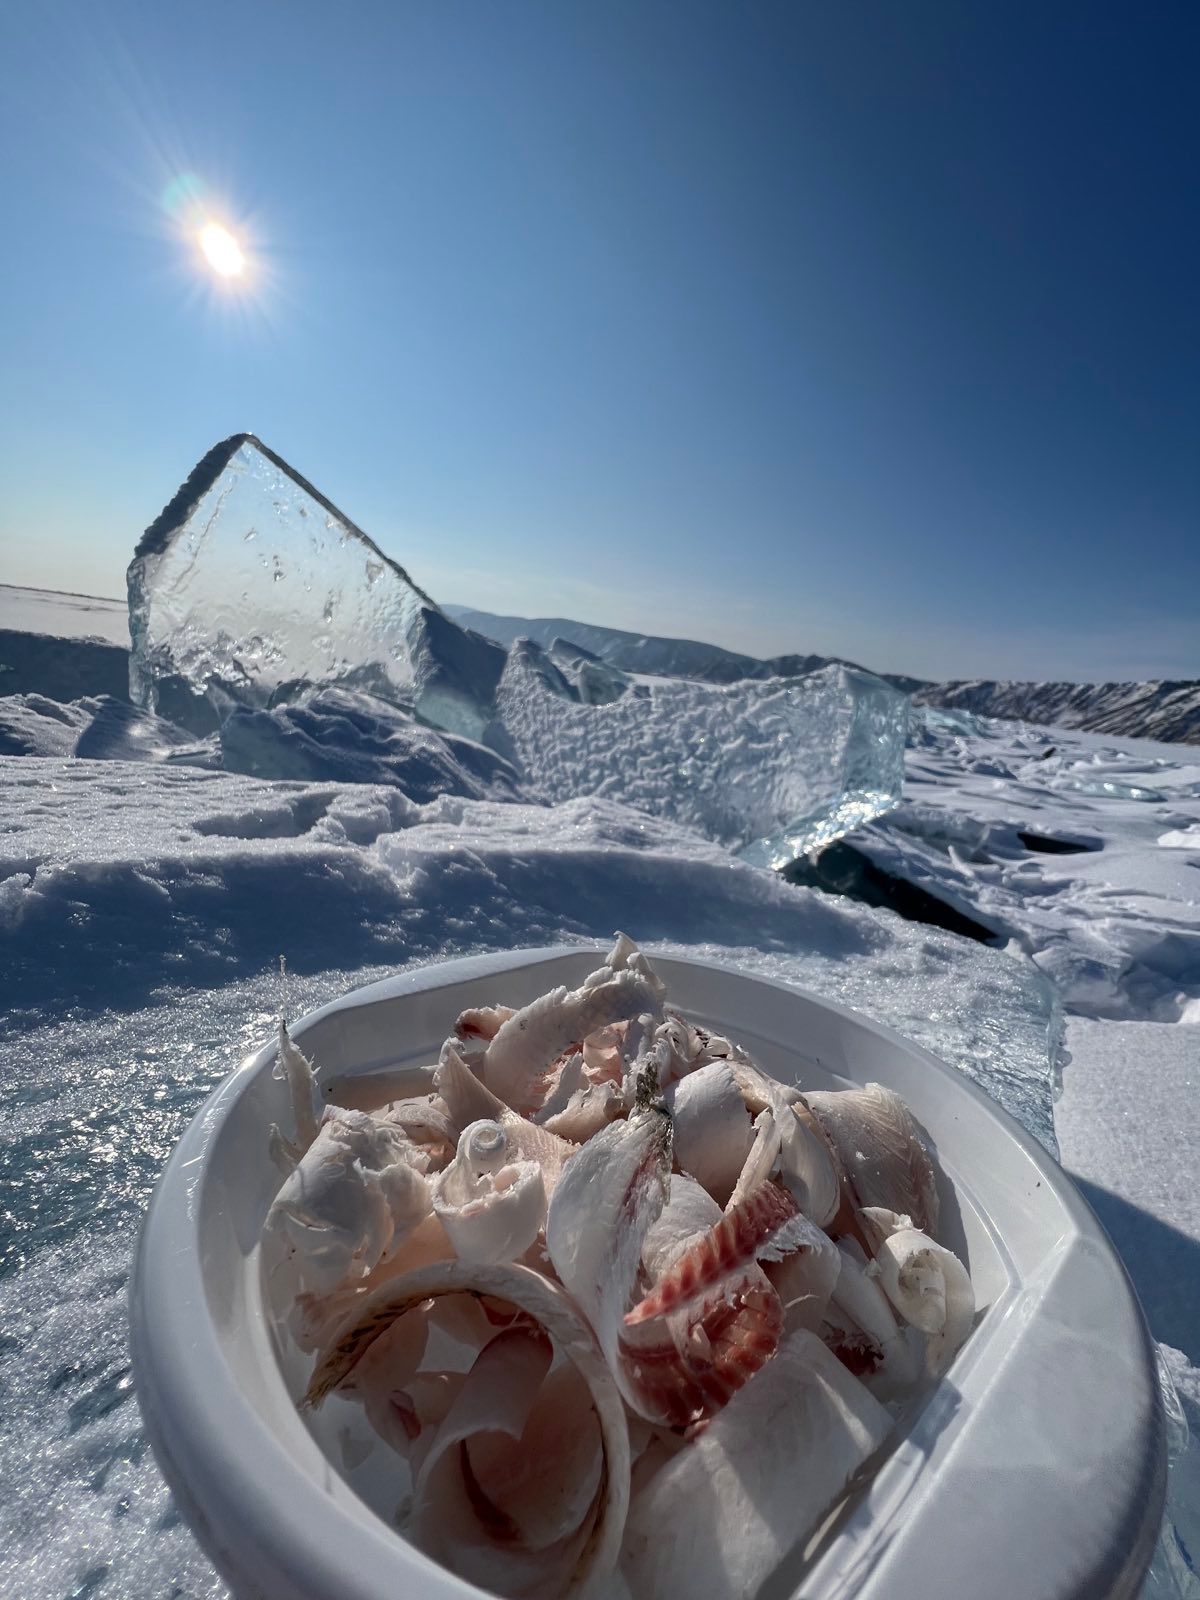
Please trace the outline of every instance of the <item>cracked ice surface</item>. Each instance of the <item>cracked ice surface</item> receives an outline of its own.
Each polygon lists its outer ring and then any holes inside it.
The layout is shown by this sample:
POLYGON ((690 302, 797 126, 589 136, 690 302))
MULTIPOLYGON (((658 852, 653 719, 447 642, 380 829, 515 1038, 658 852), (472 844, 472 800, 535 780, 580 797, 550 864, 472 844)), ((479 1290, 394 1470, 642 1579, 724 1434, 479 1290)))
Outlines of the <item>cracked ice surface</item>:
POLYGON ((490 716, 490 700, 504 660, 501 648, 451 622, 398 565, 306 481, 250 435, 236 435, 210 451, 141 540, 128 572, 132 697, 139 706, 194 722, 197 697, 209 698, 209 727, 233 705, 263 708, 303 683, 356 687, 414 709, 427 721, 478 738, 490 716))
POLYGON ((534 792, 551 803, 582 795, 608 798, 683 825, 734 848, 755 865, 778 865, 890 810, 901 797, 908 698, 869 674, 834 665, 804 678, 753 680, 718 686, 679 679, 649 678, 631 682, 622 694, 601 704, 580 703, 578 689, 537 645, 519 640, 512 650, 497 695, 497 708, 512 751, 534 792))

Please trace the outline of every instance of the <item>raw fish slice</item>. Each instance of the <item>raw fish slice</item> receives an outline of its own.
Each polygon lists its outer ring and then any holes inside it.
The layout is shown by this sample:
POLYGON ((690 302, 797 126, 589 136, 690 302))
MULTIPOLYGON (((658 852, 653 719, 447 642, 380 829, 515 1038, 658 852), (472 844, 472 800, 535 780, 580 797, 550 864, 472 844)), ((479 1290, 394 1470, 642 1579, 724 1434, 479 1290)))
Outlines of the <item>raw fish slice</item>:
POLYGON ((802 1330, 790 1336, 772 1362, 728 1403, 684 1450, 658 1467, 632 1504, 621 1556, 621 1571, 636 1600, 677 1600, 683 1596, 703 1596, 705 1600, 750 1600, 779 1563, 837 1499, 854 1473, 884 1440, 892 1424, 887 1413, 810 1332, 802 1330))
MULTIPOLYGON (((667 1427, 684 1428, 703 1420, 724 1404, 773 1354, 782 1326, 782 1306, 760 1268, 752 1264, 726 1279, 710 1299, 685 1303, 660 1318, 622 1328, 619 1350, 626 1384, 634 1391, 641 1414, 667 1427)), ((686 1176, 673 1177, 669 1202, 648 1232, 643 1250, 643 1271, 652 1279, 661 1279, 723 1220, 719 1206, 698 1183, 686 1176)))
POLYGON ((504 1022, 487 1047, 482 1067, 485 1084, 514 1110, 524 1114, 539 1110, 547 1095, 549 1070, 560 1057, 581 1046, 585 1039, 605 1025, 633 1018, 644 1011, 657 1012, 661 1007, 654 985, 641 973, 629 967, 617 972, 603 967, 574 992, 560 987, 538 998, 504 1022))
POLYGON ((428 1336, 428 1321, 421 1312, 398 1321, 379 1339, 356 1369, 352 1388, 377 1434, 393 1448, 407 1454, 415 1434, 413 1426, 418 1418, 410 1390, 417 1378, 418 1370, 425 1354, 428 1336))
POLYGON ((726 1061, 734 1065, 752 1065, 751 1058, 742 1048, 723 1036, 710 1033, 705 1027, 693 1022, 689 1024, 699 1047, 699 1057, 702 1062, 726 1061))
POLYGON ((603 968, 592 973, 584 982, 585 986, 592 986, 604 981, 605 971, 618 972, 630 970, 642 977, 660 1003, 666 996, 666 986, 658 977, 646 956, 630 937, 618 931, 612 949, 607 957, 603 968))
POLYGON ((316 1074, 312 1063, 292 1041, 285 1022, 281 1017, 278 1026, 277 1062, 272 1074, 277 1078, 285 1078, 288 1084, 296 1133, 294 1142, 287 1139, 274 1124, 269 1131, 269 1145, 273 1156, 285 1174, 297 1165, 316 1137, 319 1129, 319 1120, 315 1111, 316 1093, 316 1074))
POLYGON ((611 1124, 575 1152, 565 1168, 548 1207, 545 1244, 558 1277, 590 1323, 627 1399, 638 1410, 634 1396, 624 1390, 619 1347, 623 1315, 633 1297, 646 1234, 663 1210, 670 1168, 671 1124, 664 1107, 647 1104, 625 1121, 611 1124))
POLYGON ((624 1115, 627 1106, 619 1085, 608 1081, 600 1083, 587 1083, 576 1090, 562 1109, 548 1117, 538 1113, 539 1125, 559 1136, 578 1144, 584 1143, 611 1122, 624 1115))
POLYGON ((441 1099, 434 1094, 392 1101, 383 1106, 375 1115, 377 1120, 400 1128, 414 1144, 425 1152, 431 1165, 439 1169, 454 1154, 457 1132, 441 1099))
POLYGON ((783 1083, 773 1078, 741 1051, 728 1059, 748 1109, 756 1116, 767 1108, 777 1108, 782 1104, 789 1105, 803 1103, 801 1092, 793 1085, 783 1083))
POLYGON ((785 1327, 789 1333, 800 1327, 819 1332, 839 1276, 842 1258, 837 1247, 826 1234, 814 1228, 811 1238, 802 1245, 777 1261, 768 1263, 763 1270, 779 1295, 784 1309, 785 1327))
POLYGON ((432 1212, 412 1230, 386 1259, 382 1260, 364 1277, 324 1294, 307 1292, 299 1294, 287 1315, 287 1326, 298 1347, 309 1353, 325 1347, 338 1329, 350 1319, 369 1294, 416 1269, 450 1257, 455 1253, 439 1219, 432 1212))
POLYGON ((681 1170, 696 1178, 722 1205, 729 1198, 755 1139, 752 1124, 730 1066, 725 1062, 703 1064, 670 1087, 665 1096, 674 1124, 674 1156, 681 1170))
POLYGON ((744 1067, 753 1072, 757 1070, 747 1053, 723 1036, 711 1034, 706 1028, 668 1006, 665 1018, 655 1032, 655 1038, 666 1045, 670 1054, 664 1065, 662 1083, 679 1081, 711 1064, 726 1064, 737 1074, 744 1067))
POLYGON ((767 1181, 779 1158, 781 1146, 779 1121, 771 1108, 767 1107, 758 1113, 754 1121, 754 1138, 738 1178, 727 1203, 727 1210, 740 1202, 751 1192, 767 1181))
MULTIPOLYGON (((550 1594, 559 1588, 561 1552, 551 1548, 565 1537, 581 1544, 585 1540, 599 1473, 593 1472, 578 1517, 562 1531, 531 1545, 522 1524, 489 1492, 499 1484, 495 1457, 520 1460, 521 1441, 552 1359, 550 1340, 536 1326, 499 1335, 480 1354, 424 1456, 404 1526, 408 1537, 423 1551, 466 1577, 485 1569, 489 1588, 507 1595, 550 1594), (491 1468, 486 1483, 475 1469, 480 1455, 491 1468)), ((545 1517, 533 1524, 536 1532, 545 1531, 545 1517)))
MULTIPOLYGON (((848 1358, 857 1353, 867 1358, 860 1369, 880 1381, 881 1391, 890 1397, 913 1384, 919 1375, 919 1365, 912 1345, 898 1325, 890 1303, 872 1273, 861 1250, 854 1241, 843 1241, 837 1246, 841 1259, 840 1270, 831 1294, 831 1311, 840 1311, 851 1326, 847 1331, 844 1319, 839 1331, 844 1335, 840 1346, 835 1340, 834 1349, 843 1349, 848 1358), (863 1337, 861 1342, 845 1338, 845 1334, 857 1330, 863 1337)), ((838 1328, 838 1319, 831 1313, 829 1320, 834 1329, 838 1328)))
POLYGON ((690 1074, 694 1069, 703 1064, 700 1041, 685 1018, 676 1012, 668 1010, 665 1018, 652 1033, 660 1088, 665 1090, 690 1074))
POLYGON ((530 1118, 538 1125, 545 1125, 547 1120, 566 1108, 572 1097, 584 1084, 584 1054, 581 1050, 574 1052, 566 1058, 558 1069, 554 1082, 541 1108, 530 1118))
MULTIPOLYGON (((563 1292, 532 1269, 515 1265, 485 1266, 453 1260, 433 1264, 370 1296, 353 1324, 342 1331, 317 1361, 303 1404, 311 1407, 346 1382, 379 1337, 412 1309, 445 1295, 465 1293, 503 1300, 527 1313, 547 1332, 560 1354, 574 1365, 587 1388, 600 1431, 604 1457, 594 1513, 575 1540, 568 1541, 556 1555, 569 1567, 567 1578, 554 1591, 565 1599, 584 1593, 615 1566, 627 1512, 631 1458, 625 1412, 616 1384, 588 1326, 563 1292)), ((533 1583, 546 1566, 535 1564, 525 1575, 533 1583)))
POLYGON ((429 1186, 414 1165, 415 1149, 401 1129, 381 1123, 368 1114, 330 1106, 316 1136, 278 1193, 264 1225, 264 1258, 274 1296, 286 1303, 301 1292, 327 1293, 362 1278, 395 1251, 431 1210, 429 1186))
POLYGON ((525 1252, 539 1235, 546 1213, 546 1199, 541 1170, 535 1162, 515 1158, 505 1127, 490 1120, 471 1123, 459 1137, 455 1160, 438 1178, 432 1188, 432 1204, 458 1256, 467 1260, 492 1263, 514 1260, 525 1252))
MULTIPOLYGON (((782 1308, 770 1284, 751 1260, 725 1276, 709 1297, 647 1327, 626 1327, 623 1314, 638 1276, 637 1253, 661 1215, 662 1164, 666 1158, 666 1116, 650 1108, 596 1136, 570 1162, 547 1215, 547 1246, 559 1277, 590 1319, 630 1408, 653 1422, 680 1427, 695 1423, 716 1410, 772 1356, 782 1327, 782 1308), (661 1128, 646 1120, 658 1116, 661 1128)), ((794 1205, 781 1193, 779 1204, 794 1215, 794 1205)))
MULTIPOLYGON (((434 1370, 418 1372, 407 1381, 403 1390, 389 1392, 391 1434, 383 1436, 401 1455, 406 1455, 414 1474, 419 1472, 427 1452, 436 1437, 437 1432, 467 1379, 466 1372, 434 1370)), ((363 1402, 369 1418, 371 1414, 369 1406, 363 1402)), ((401 1327, 408 1317, 396 1325, 401 1327)))
POLYGON ((779 1298, 760 1267, 752 1264, 737 1278, 725 1281, 716 1299, 685 1307, 659 1321, 622 1329, 619 1346, 621 1389, 638 1414, 666 1428, 689 1429, 715 1414, 774 1356, 783 1328, 783 1312, 779 1298))
POLYGON ((547 1197, 552 1194, 567 1161, 577 1150, 574 1144, 518 1115, 487 1088, 471 1070, 450 1040, 443 1047, 436 1075, 438 1091, 447 1106, 451 1121, 459 1133, 476 1121, 494 1121, 503 1127, 516 1154, 520 1159, 535 1162, 541 1169, 547 1197))
POLYGON ((686 1174, 672 1175, 669 1197, 660 1215, 648 1230, 642 1252, 642 1270, 649 1282, 655 1282, 665 1274, 693 1241, 707 1232, 722 1216, 721 1208, 701 1184, 686 1174))
POLYGON ((454 1032, 456 1037, 465 1044, 481 1041, 487 1042, 494 1038, 501 1025, 515 1014, 514 1008, 504 1005, 469 1008, 460 1013, 455 1023, 454 1032))
POLYGON ((499 1433, 507 1436, 510 1443, 520 1439, 554 1355, 550 1338, 538 1327, 523 1326, 497 1334, 480 1352, 426 1452, 414 1484, 411 1530, 418 1544, 431 1531, 427 1524, 438 1515, 427 1494, 431 1475, 447 1452, 477 1433, 499 1433))
POLYGON ((468 1441, 467 1449, 474 1478, 489 1500, 519 1528, 522 1542, 530 1550, 546 1549, 567 1536, 580 1525, 594 1501, 600 1485, 602 1454, 599 1431, 588 1392, 576 1369, 568 1363, 550 1372, 539 1390, 516 1449, 501 1434, 480 1434, 468 1441))
MULTIPOLYGON (((514 1600, 608 1600, 611 1570, 601 1578, 591 1569, 588 1551, 589 1528, 594 1512, 590 1510, 580 1526, 566 1538, 549 1547, 532 1551, 513 1537, 505 1519, 496 1517, 494 1538, 475 1541, 462 1533, 478 1526, 480 1512, 493 1516, 486 1497, 472 1475, 467 1447, 462 1444, 460 1462, 444 1457, 436 1470, 430 1491, 442 1509, 441 1526, 430 1531, 437 1542, 424 1544, 425 1553, 476 1590, 514 1600)), ((397 1521, 402 1531, 408 1531, 401 1516, 397 1521)))
POLYGON ((721 1294, 722 1286, 757 1259, 776 1260, 803 1245, 814 1246, 819 1232, 798 1211, 789 1193, 767 1181, 731 1210, 723 1214, 713 1227, 693 1243, 643 1299, 624 1316, 625 1325, 630 1327, 667 1314, 691 1302, 705 1303, 721 1294))
POLYGON ((582 1066, 588 1080, 593 1083, 612 1082, 619 1085, 625 1073, 624 1046, 629 1029, 629 1023, 608 1024, 583 1040, 582 1057, 582 1066))
MULTIPOLYGON (((822 1129, 810 1118, 800 1091, 778 1082, 747 1059, 730 1061, 730 1066, 747 1107, 757 1117, 768 1110, 775 1121, 780 1143, 779 1180, 790 1191, 800 1208, 819 1228, 831 1224, 842 1204, 842 1172, 834 1147, 822 1129)), ((741 1198, 750 1186, 745 1175, 736 1186, 736 1196, 741 1198)), ((761 1146, 751 1154, 757 1158, 762 1152, 761 1146)))
POLYGON ((910 1219, 880 1208, 867 1208, 863 1213, 864 1224, 876 1245, 873 1267, 881 1287, 899 1314, 911 1325, 929 1336, 926 1348, 926 1369, 932 1376, 944 1373, 974 1324, 975 1300, 973 1285, 965 1267, 953 1253, 910 1225, 910 1219))
POLYGON ((847 1178, 857 1207, 881 1207, 911 1218, 915 1227, 932 1235, 937 1227, 938 1201, 933 1164, 917 1124, 901 1098, 880 1084, 870 1083, 861 1089, 811 1092, 806 1095, 808 1105, 832 1141, 847 1178))

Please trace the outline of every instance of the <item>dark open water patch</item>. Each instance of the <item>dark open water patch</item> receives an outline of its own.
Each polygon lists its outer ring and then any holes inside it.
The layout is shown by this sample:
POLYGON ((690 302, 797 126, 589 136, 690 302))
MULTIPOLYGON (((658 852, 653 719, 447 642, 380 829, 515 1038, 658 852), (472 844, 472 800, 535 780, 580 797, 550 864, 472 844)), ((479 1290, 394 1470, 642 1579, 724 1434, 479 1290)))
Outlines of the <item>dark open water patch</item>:
POLYGON ((996 938, 994 932, 958 909, 911 882, 887 872, 856 847, 842 839, 827 846, 814 858, 799 858, 780 869, 788 882, 853 899, 872 907, 891 910, 906 920, 931 925, 982 943, 992 943, 996 938))

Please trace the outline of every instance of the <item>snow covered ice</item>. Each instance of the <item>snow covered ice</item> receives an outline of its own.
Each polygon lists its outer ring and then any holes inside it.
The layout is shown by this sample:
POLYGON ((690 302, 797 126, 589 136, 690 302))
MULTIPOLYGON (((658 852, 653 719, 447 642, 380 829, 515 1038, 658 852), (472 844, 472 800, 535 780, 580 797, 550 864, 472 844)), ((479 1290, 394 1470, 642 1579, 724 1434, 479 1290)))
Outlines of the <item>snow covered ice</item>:
POLYGON ((584 702, 579 688, 539 646, 520 640, 512 649, 497 693, 498 712, 513 752, 535 794, 552 803, 583 794, 605 796, 695 829, 761 865, 779 865, 890 809, 900 796, 907 717, 907 697, 869 674, 833 665, 806 677, 712 685, 675 678, 639 678, 617 693, 610 668, 604 703, 584 702))
POLYGON ((199 712, 186 695, 212 700, 216 717, 228 705, 268 706, 295 684, 313 683, 355 687, 411 707, 430 723, 477 738, 490 718, 489 702, 503 664, 503 650, 452 622, 412 580, 343 514, 256 438, 241 433, 210 450, 142 538, 128 572, 132 698, 143 707, 185 719, 199 712))

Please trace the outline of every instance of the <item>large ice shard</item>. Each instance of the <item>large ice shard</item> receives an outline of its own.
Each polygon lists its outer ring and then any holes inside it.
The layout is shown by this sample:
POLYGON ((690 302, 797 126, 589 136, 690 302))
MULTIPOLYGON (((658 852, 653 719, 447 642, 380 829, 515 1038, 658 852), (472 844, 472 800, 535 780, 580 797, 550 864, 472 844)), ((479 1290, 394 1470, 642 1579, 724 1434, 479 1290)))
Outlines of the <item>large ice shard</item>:
POLYGON ((450 620, 407 574, 319 492, 251 434, 236 434, 206 454, 139 543, 128 573, 131 650, 130 687, 134 703, 192 723, 220 721, 233 706, 264 708, 288 699, 306 683, 359 689, 412 710, 427 722, 477 739, 488 726, 504 650, 450 620))
POLYGON ((562 670, 564 651, 554 660, 527 639, 514 644, 496 697, 510 753, 535 793, 553 803, 584 795, 604 796, 693 828, 761 865, 778 866, 893 808, 901 794, 908 703, 906 695, 868 673, 834 665, 802 678, 751 680, 720 686, 679 679, 637 679, 604 703, 587 703, 578 683, 562 670))

